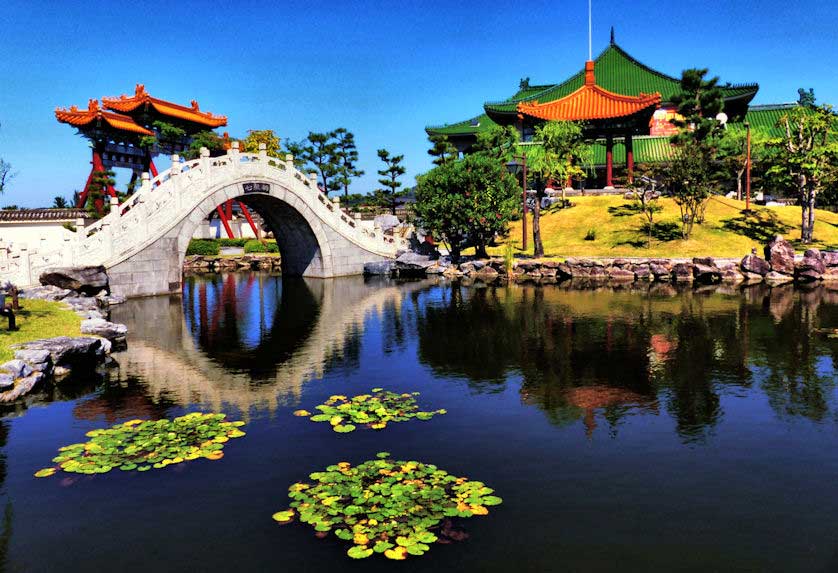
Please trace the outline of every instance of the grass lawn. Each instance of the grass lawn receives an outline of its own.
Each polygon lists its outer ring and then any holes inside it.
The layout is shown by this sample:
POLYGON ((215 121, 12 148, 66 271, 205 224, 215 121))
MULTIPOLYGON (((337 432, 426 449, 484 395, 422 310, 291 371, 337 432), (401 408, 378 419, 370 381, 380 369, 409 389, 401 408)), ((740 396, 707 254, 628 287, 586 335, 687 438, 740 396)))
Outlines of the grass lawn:
MULTIPOLYGON (((695 226, 690 239, 681 239, 678 207, 671 199, 661 199, 664 210, 656 215, 651 247, 647 247, 646 219, 631 209, 631 201, 618 196, 572 197, 573 207, 547 214, 541 218, 541 231, 546 257, 578 256, 583 257, 682 257, 705 256, 740 258, 756 247, 761 255, 763 246, 775 235, 780 234, 790 241, 801 251, 808 247, 799 244, 801 208, 795 206, 781 207, 757 207, 747 216, 743 215, 744 202, 718 197, 712 198, 707 206, 705 223, 695 226), (596 234, 595 240, 585 240, 585 236, 591 228, 596 234)), ((826 211, 816 210, 815 242, 812 246, 822 249, 838 249, 838 214, 826 211)), ((520 254, 521 240, 521 220, 511 224, 510 238, 520 254)), ((504 247, 489 249, 490 254, 500 256, 504 247)), ((532 253, 532 238, 530 226, 528 252, 532 253)))
POLYGON ((60 302, 25 299, 21 299, 20 303, 22 308, 16 314, 18 330, 11 332, 7 330, 7 322, 5 317, 0 317, 0 363, 13 359, 13 352, 10 345, 38 339, 60 336, 80 336, 80 327, 81 317, 60 302))

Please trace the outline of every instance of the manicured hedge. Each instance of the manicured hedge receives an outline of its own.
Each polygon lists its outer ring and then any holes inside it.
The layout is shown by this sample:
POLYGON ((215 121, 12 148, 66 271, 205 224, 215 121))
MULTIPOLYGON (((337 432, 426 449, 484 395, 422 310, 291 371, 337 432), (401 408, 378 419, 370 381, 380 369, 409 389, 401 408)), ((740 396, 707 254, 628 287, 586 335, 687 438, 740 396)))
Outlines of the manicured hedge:
POLYGON ((234 239, 226 238, 217 239, 221 247, 243 247, 249 240, 245 238, 232 238, 234 239))
POLYGON ((186 255, 193 255, 214 256, 219 254, 220 246, 218 240, 208 239, 192 239, 187 249, 186 255))
POLYGON ((249 240, 244 245, 244 253, 278 253, 279 251, 278 247, 275 241, 266 241, 264 244, 257 240, 249 240))

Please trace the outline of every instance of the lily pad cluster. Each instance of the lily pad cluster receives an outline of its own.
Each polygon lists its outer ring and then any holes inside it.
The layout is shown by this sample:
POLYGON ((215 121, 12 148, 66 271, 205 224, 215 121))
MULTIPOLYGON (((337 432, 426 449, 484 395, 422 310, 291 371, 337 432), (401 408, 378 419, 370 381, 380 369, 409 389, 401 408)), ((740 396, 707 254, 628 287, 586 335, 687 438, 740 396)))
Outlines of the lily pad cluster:
POLYGON ((191 413, 171 420, 163 419, 155 421, 133 420, 104 429, 93 430, 85 434, 92 439, 86 442, 68 445, 59 449, 59 455, 52 459, 58 465, 42 469, 35 473, 35 477, 49 477, 60 471, 82 474, 103 474, 115 469, 126 471, 146 471, 201 458, 216 460, 223 458, 223 446, 229 439, 242 437, 246 434, 238 428, 245 423, 240 421, 227 422, 224 414, 202 413, 191 413))
POLYGON ((359 424, 377 430, 385 429, 388 423, 407 421, 411 419, 428 420, 438 414, 447 414, 446 410, 420 411, 415 397, 420 394, 416 392, 399 394, 374 387, 370 393, 349 397, 342 395, 333 395, 323 404, 317 406, 318 414, 313 414, 305 410, 296 410, 293 415, 308 417, 315 422, 329 422, 335 432, 346 433, 354 431, 359 424))
POLYGON ((377 552, 392 560, 404 560, 409 555, 418 556, 424 554, 433 542, 446 542, 463 538, 451 528, 451 518, 466 518, 489 513, 489 507, 502 504, 501 498, 493 495, 494 491, 483 483, 452 475, 434 465, 413 461, 392 460, 388 452, 380 452, 375 459, 353 466, 347 462, 341 462, 309 475, 313 483, 295 483, 289 489, 290 509, 273 514, 273 519, 280 523, 288 523, 296 519, 313 526, 320 536, 326 536, 331 532, 340 539, 353 542, 346 554, 355 559, 367 558, 377 552))

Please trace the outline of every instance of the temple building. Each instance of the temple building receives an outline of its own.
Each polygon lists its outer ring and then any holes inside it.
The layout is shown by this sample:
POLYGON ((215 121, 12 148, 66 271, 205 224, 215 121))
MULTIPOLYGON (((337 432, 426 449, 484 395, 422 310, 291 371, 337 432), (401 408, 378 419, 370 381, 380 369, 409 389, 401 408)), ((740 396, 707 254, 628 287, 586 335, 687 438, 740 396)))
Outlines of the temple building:
MULTIPOLYGON (((462 153, 468 153, 475 142, 478 134, 495 126, 516 125, 522 141, 531 141, 535 126, 546 121, 584 121, 586 136, 593 141, 593 159, 595 174, 587 182, 587 187, 608 188, 631 181, 636 163, 652 163, 666 160, 671 153, 670 138, 677 130, 670 121, 677 113, 672 97, 681 91, 679 79, 653 69, 636 60, 615 42, 612 28, 611 41, 608 47, 576 74, 559 84, 529 85, 527 80, 522 81, 517 92, 505 100, 485 103, 483 113, 465 121, 426 128, 428 136, 443 135, 462 153)), ((755 83, 740 84, 720 84, 729 127, 741 126, 746 119, 753 126, 771 128, 787 106, 749 106, 760 87, 755 83)))

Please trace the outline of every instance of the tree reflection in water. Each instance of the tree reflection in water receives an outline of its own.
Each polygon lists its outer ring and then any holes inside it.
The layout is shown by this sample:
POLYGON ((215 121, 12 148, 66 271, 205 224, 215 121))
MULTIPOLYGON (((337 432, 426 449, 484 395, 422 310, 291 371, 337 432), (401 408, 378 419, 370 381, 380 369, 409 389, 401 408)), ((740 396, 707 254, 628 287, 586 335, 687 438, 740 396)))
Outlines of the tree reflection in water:
POLYGON ((811 337, 815 326, 838 326, 838 292, 821 287, 808 291, 761 286, 719 291, 665 288, 585 291, 554 287, 523 286, 479 288, 450 284, 428 294, 418 320, 419 358, 439 375, 464 377, 475 390, 490 392, 503 389, 510 374, 521 374, 521 399, 542 409, 553 423, 566 424, 582 419, 589 434, 595 427, 598 412, 614 432, 624 418, 640 412, 657 413, 659 401, 675 421, 677 432, 684 442, 704 440, 721 421, 724 395, 747 391, 757 383, 778 415, 803 416, 819 422, 836 411, 829 395, 834 386, 837 342, 811 337))

